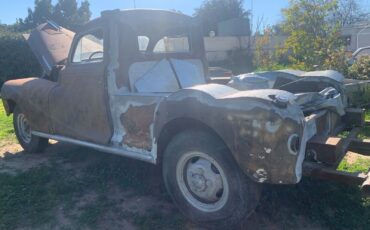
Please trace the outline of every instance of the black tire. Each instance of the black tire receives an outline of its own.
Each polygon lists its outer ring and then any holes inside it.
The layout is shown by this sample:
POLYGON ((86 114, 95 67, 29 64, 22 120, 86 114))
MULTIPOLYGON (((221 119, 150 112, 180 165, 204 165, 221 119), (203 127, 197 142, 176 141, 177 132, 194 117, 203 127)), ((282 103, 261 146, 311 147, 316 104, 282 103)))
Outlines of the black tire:
POLYGON ((31 134, 27 137, 26 138, 24 133, 22 136, 22 132, 21 130, 22 128, 19 120, 23 118, 21 118, 22 116, 25 120, 25 115, 23 114, 18 106, 16 106, 13 113, 13 124, 16 136, 20 145, 21 145, 25 152, 30 153, 39 153, 43 152, 48 145, 48 139, 39 137, 32 134, 31 134))
MULTIPOLYGON (((196 223, 205 226, 216 228, 230 229, 238 225, 247 217, 252 213, 258 204, 260 192, 259 185, 247 178, 236 163, 230 152, 220 139, 206 132, 193 130, 189 130, 176 135, 169 144, 166 149, 163 158, 163 172, 164 182, 168 192, 182 213, 191 220, 196 223), (176 175, 181 171, 183 158, 195 151, 203 153, 211 157, 214 161, 210 161, 212 168, 215 161, 221 169, 215 172, 220 173, 222 170, 224 176, 227 180, 228 187, 227 200, 220 209, 210 212, 206 212, 196 207, 188 200, 184 194, 184 186, 179 182, 177 178, 183 178, 176 175), (178 172, 176 168, 180 168, 178 172)), ((183 183, 189 190, 194 174, 186 174, 187 175, 192 175, 191 182, 187 181, 185 174, 180 175, 184 178, 183 183)), ((188 161, 187 165, 194 164, 192 159, 188 161)), ((189 169, 189 165, 184 167, 189 169)), ((223 193, 226 188, 222 188, 223 193)), ((195 194, 191 192, 188 194, 195 194)), ((193 183, 193 189, 195 184, 193 183)))

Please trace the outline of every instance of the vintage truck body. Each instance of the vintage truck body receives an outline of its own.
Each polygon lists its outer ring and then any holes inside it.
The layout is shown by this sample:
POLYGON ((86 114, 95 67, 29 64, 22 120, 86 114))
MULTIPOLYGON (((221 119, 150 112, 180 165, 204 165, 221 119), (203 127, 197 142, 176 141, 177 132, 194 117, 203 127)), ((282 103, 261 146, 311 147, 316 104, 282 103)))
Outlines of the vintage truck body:
MULTIPOLYGON (((347 174, 335 170, 347 150, 356 150, 366 155, 370 152, 368 146, 355 138, 359 128, 365 125, 363 106, 369 102, 370 83, 365 81, 360 82, 347 80, 340 74, 334 71, 305 72, 295 71, 281 71, 247 74, 233 77, 227 84, 220 84, 207 77, 207 64, 202 34, 192 18, 178 13, 159 10, 104 11, 101 17, 90 22, 77 34, 50 22, 40 25, 29 35, 25 36, 44 70, 43 78, 29 78, 9 81, 4 84, 1 94, 7 114, 15 113, 15 127, 22 146, 27 150, 35 138, 59 140, 94 148, 103 151, 154 163, 168 164, 165 159, 172 159, 169 152, 177 150, 170 144, 181 139, 194 138, 194 146, 197 146, 197 133, 192 137, 188 130, 196 130, 210 135, 225 147, 225 154, 232 156, 226 160, 234 162, 240 172, 248 177, 254 187, 256 183, 285 184, 295 184, 301 181, 303 174, 356 184, 363 184, 364 191, 368 192, 369 176, 364 174, 347 174), (349 138, 337 138, 338 133, 346 130, 352 131, 349 138)), ((229 194, 233 193, 231 179, 226 177, 228 169, 222 174, 222 162, 217 162, 218 156, 211 158, 199 153, 194 162, 201 158, 203 161, 190 166, 191 179, 185 175, 179 182, 178 190, 172 187, 171 178, 167 174, 183 174, 177 170, 171 171, 171 166, 163 166, 166 185, 175 201, 186 215, 197 222, 216 222, 235 223, 252 208, 234 215, 233 211, 237 206, 225 211, 222 198, 214 199, 216 193, 229 194), (207 163, 207 158, 215 175, 203 168, 207 163), (200 176, 196 173, 199 168, 206 172, 200 176), (182 191, 183 197, 177 197, 182 191), (195 217, 194 210, 198 211, 195 217)))

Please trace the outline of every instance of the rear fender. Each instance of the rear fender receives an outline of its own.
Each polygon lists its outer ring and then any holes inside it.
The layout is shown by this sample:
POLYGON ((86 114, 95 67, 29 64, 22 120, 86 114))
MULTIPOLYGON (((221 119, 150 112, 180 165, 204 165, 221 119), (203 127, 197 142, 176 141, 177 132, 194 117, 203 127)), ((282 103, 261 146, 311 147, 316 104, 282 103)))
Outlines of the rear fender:
POLYGON ((302 164, 306 142, 298 142, 304 135, 304 115, 297 105, 288 105, 284 108, 279 108, 270 100, 258 96, 270 93, 275 94, 284 93, 289 96, 289 93, 275 90, 269 90, 262 92, 256 92, 255 96, 247 96, 245 92, 235 90, 229 87, 211 84, 182 90, 170 96, 160 104, 156 118, 154 132, 157 141, 165 125, 174 120, 183 118, 196 120, 208 127, 222 139, 229 149, 237 163, 247 176, 253 180, 260 183, 285 184, 294 184, 299 182, 302 176, 302 164), (295 151, 289 144, 298 137, 295 151))

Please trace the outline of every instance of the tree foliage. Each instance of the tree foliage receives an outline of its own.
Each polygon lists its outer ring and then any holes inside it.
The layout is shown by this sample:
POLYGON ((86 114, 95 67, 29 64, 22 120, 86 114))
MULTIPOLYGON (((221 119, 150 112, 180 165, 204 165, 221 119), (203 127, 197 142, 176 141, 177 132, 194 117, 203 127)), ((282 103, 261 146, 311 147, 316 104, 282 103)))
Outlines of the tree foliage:
POLYGON ((314 69, 317 65, 323 68, 328 65, 330 66, 330 61, 336 56, 334 55, 343 49, 343 43, 340 31, 341 27, 339 23, 331 24, 331 17, 337 8, 337 1, 327 0, 290 0, 290 7, 283 10, 284 20, 282 24, 282 28, 285 33, 290 34, 285 44, 285 52, 289 53, 289 59, 292 64, 303 69, 308 70, 314 69))
POLYGON ((253 65, 261 69, 267 70, 272 68, 275 62, 273 53, 268 47, 271 41, 271 34, 270 30, 265 30, 263 35, 256 34, 255 37, 255 49, 253 57, 253 65))
POLYGON ((244 0, 204 0, 202 4, 199 8, 195 9, 195 13, 194 16, 198 19, 202 26, 205 35, 208 35, 210 31, 217 31, 217 27, 218 23, 229 19, 236 18, 244 18, 248 17, 249 13, 244 8, 244 0))
POLYGON ((52 4, 52 0, 35 0, 35 4, 34 9, 28 8, 28 16, 24 19, 18 19, 17 22, 18 30, 26 30, 31 29, 42 23, 46 20, 52 20, 56 22, 60 25, 67 28, 73 29, 77 29, 83 24, 89 21, 91 16, 90 6, 87 0, 82 1, 79 7, 76 0, 60 0, 54 5, 52 4))

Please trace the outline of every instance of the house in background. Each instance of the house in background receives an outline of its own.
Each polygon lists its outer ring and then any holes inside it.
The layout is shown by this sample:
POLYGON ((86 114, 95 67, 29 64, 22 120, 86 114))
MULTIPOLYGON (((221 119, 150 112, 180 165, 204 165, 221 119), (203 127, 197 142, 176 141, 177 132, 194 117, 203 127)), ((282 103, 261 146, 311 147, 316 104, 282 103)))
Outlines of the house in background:
POLYGON ((351 25, 344 26, 342 30, 342 37, 346 43, 347 47, 347 51, 352 53, 353 52, 362 47, 365 47, 370 46, 370 22, 365 22, 363 23, 362 23, 351 25))
MULTIPOLYGON (((247 50, 252 52, 256 49, 255 42, 256 37, 251 35, 248 19, 233 19, 219 23, 217 32, 210 33, 210 36, 204 38, 205 40, 205 46, 207 53, 207 59, 211 62, 218 62, 228 60, 234 51, 247 50)), ((360 48, 370 46, 370 21, 362 23, 344 26, 342 29, 342 37, 346 44, 347 45, 346 50, 350 55, 360 48)), ((269 44, 266 44, 265 49, 273 51, 279 47, 282 47, 285 41, 288 37, 283 35, 279 36, 271 35, 269 44)))
POLYGON ((250 22, 248 18, 234 18, 219 23, 216 31, 210 31, 209 36, 204 38, 205 43, 206 55, 209 62, 218 62, 228 60, 234 51, 241 50, 246 50, 250 45, 250 37, 251 33, 250 28, 250 22))

